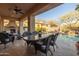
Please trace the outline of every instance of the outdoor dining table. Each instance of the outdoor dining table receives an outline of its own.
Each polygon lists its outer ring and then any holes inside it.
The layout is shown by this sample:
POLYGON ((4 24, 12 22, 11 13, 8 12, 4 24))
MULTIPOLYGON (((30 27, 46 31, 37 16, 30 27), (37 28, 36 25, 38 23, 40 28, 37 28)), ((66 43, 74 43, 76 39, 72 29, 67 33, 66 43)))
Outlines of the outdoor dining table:
POLYGON ((35 43, 35 42, 43 40, 49 36, 50 35, 52 34, 42 34, 42 36, 40 37, 37 35, 31 35, 24 37, 23 38, 24 42, 25 40, 28 45, 31 41, 31 43, 35 43), (29 39, 27 38, 32 36, 36 36, 35 37, 34 39, 29 39))

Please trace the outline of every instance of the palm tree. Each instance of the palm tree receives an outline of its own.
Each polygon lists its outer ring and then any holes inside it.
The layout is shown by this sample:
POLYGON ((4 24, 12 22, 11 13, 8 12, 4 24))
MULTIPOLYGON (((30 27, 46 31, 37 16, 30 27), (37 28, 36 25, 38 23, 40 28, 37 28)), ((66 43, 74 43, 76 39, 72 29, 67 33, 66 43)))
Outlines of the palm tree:
POLYGON ((79 11, 79 5, 77 5, 78 6, 74 9, 78 11, 79 11))

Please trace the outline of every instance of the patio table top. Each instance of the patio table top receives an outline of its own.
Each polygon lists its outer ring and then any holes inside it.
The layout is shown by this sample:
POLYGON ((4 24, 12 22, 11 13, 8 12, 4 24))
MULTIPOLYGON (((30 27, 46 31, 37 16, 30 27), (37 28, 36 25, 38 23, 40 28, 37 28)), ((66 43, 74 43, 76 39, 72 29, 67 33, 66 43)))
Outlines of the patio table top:
POLYGON ((42 34, 42 36, 40 37, 37 35, 32 35, 24 37, 22 38, 27 41, 27 40, 32 41, 36 41, 46 38, 51 35, 53 34, 51 33, 47 33, 49 34, 42 34), (33 36, 34 36, 35 36, 35 39, 28 39, 33 36))

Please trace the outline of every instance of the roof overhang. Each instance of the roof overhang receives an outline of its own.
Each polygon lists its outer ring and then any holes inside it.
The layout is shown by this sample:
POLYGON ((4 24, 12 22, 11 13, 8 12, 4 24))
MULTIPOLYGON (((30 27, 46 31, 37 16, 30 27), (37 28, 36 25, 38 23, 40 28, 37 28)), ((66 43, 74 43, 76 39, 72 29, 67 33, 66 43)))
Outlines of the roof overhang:
POLYGON ((11 4, 3 3, 5 4, 0 4, 0 16, 3 18, 9 19, 13 19, 20 20, 26 18, 26 17, 31 15, 35 16, 44 12, 52 8, 54 8, 62 4, 63 3, 23 3, 25 4, 21 3, 9 3, 11 4), (15 5, 19 6, 17 7, 23 10, 24 12, 24 14, 20 15, 16 15, 15 17, 11 17, 11 14, 8 9, 10 8, 14 8, 15 5))
POLYGON ((32 7, 28 12, 23 15, 22 15, 20 19, 24 18, 28 16, 33 15, 35 16, 42 13, 47 11, 58 6, 62 4, 63 3, 42 3, 44 4, 40 3, 42 4, 38 4, 32 7))

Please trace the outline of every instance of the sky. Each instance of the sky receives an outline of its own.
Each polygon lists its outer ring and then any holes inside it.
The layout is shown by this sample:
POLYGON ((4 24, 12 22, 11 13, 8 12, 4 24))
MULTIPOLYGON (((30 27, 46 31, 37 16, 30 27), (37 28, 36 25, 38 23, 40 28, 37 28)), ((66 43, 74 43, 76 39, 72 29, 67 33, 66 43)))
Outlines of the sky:
POLYGON ((61 5, 52 9, 45 12, 41 14, 36 16, 36 19, 46 20, 47 21, 48 20, 52 20, 60 22, 59 17, 66 14, 67 13, 75 10, 75 9, 78 4, 76 3, 65 3, 61 5))

